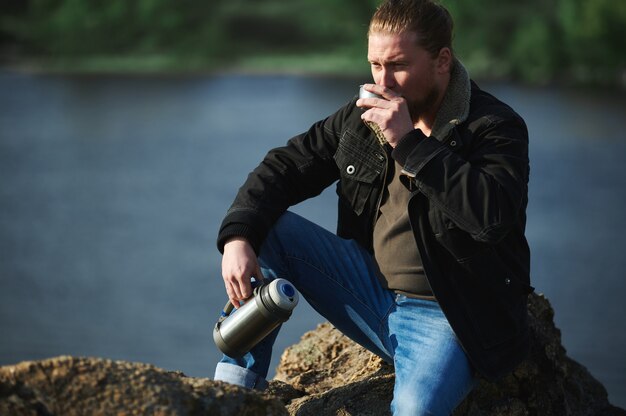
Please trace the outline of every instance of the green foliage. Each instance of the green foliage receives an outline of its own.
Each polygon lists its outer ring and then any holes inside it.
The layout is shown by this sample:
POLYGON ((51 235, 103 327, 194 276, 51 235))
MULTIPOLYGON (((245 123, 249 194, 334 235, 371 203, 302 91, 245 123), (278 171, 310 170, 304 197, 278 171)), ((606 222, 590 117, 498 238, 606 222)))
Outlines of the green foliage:
POLYGON ((211 24, 210 10, 205 7, 199 7, 195 1, 142 0, 138 1, 116 0, 85 1, 81 0, 29 0, 26 14, 2 21, 24 45, 28 48, 43 54, 68 56, 103 54, 118 54, 163 51, 171 51, 179 47, 184 49, 191 39, 194 47, 202 46, 202 42, 197 42, 197 33, 207 33, 202 27, 205 23, 211 24), (195 28, 198 32, 191 33, 186 30, 195 28))
POLYGON ((612 0, 528 0, 522 3, 513 1, 481 0, 464 1, 460 0, 444 0, 454 17, 456 25, 456 48, 458 53, 473 71, 488 77, 506 77, 536 83, 543 83, 553 81, 588 82, 612 84, 620 82, 620 78, 626 70, 626 56, 624 52, 624 40, 626 36, 626 2, 616 2, 612 0))
MULTIPOLYGON (((369 19, 379 0, 182 0, 8 0, 0 5, 0 48, 8 44, 17 45, 24 54, 46 59, 78 61, 89 59, 100 62, 107 57, 116 62, 139 62, 143 56, 157 68, 161 62, 165 69, 216 68, 258 65, 283 70, 308 67, 344 70, 353 67, 365 72, 366 34, 369 19), (318 62, 328 56, 327 63, 318 62)), ((625 54, 623 50, 626 22, 626 2, 609 0, 528 0, 522 3, 512 0, 441 0, 450 10, 455 20, 455 51, 475 75, 481 77, 515 79, 536 83, 558 80, 616 83, 626 70, 625 54)))
POLYGON ((596 0, 561 0, 559 7, 559 22, 563 30, 564 39, 563 46, 566 52, 568 60, 568 70, 572 72, 575 77, 585 80, 595 81, 610 77, 613 73, 626 70, 626 54, 624 50, 626 35, 626 3, 622 1, 596 0))

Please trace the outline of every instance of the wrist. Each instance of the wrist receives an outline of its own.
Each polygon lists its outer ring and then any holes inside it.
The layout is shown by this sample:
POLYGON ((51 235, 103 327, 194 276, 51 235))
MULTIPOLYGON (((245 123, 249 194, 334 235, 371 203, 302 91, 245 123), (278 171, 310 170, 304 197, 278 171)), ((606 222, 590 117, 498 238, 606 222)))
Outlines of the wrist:
POLYGON ((228 252, 233 251, 237 251, 242 249, 246 249, 250 248, 251 251, 254 251, 250 243, 246 238, 239 236, 233 236, 228 239, 224 245, 224 255, 228 250, 228 252))
POLYGON ((423 132, 419 129, 415 129, 404 136, 397 142, 392 153, 392 157, 401 165, 404 166, 408 157, 411 153, 418 145, 420 140, 426 137, 423 132))
POLYGON ((245 237, 237 236, 233 236, 228 238, 227 238, 224 244, 224 248, 225 247, 232 243, 245 243, 249 244, 249 242, 245 237))
POLYGON ((222 254, 226 243, 232 240, 244 240, 250 244, 256 252, 259 247, 261 242, 257 236, 255 230, 243 223, 232 223, 222 228, 218 236, 217 243, 218 249, 222 254))

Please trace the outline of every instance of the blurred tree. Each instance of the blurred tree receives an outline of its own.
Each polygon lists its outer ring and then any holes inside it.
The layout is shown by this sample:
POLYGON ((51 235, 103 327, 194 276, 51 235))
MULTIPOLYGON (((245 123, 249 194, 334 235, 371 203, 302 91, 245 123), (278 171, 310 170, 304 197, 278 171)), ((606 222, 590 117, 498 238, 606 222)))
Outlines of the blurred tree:
POLYGON ((16 41, 14 30, 10 27, 12 22, 15 22, 17 17, 25 14, 28 9, 28 1, 24 0, 4 0, 0 5, 0 47, 6 44, 15 43, 16 41))
POLYGON ((601 81, 621 73, 626 74, 626 54, 624 50, 626 35, 626 2, 622 1, 602 0, 560 0, 557 14, 563 33, 563 47, 567 55, 567 59, 563 68, 571 77, 585 81, 601 81))
MULTIPOLYGON (((196 58, 206 67, 219 67, 252 56, 342 56, 359 63, 365 61, 367 24, 379 0, 213 0, 209 2, 198 0, 4 0, 0 5, 0 44, 14 43, 31 55, 45 57, 135 56, 162 55, 182 64, 196 58)), ((626 71, 625 55, 623 50, 626 22, 626 2, 605 0, 528 0, 522 4, 513 0, 440 0, 450 9, 456 24, 455 50, 475 76, 516 79, 537 83, 564 80, 615 83, 626 71)))
POLYGON ((457 0, 448 0, 447 4, 455 20, 455 43, 458 54, 473 71, 487 77, 511 77, 536 82, 546 81, 552 77, 559 58, 558 40, 559 36, 554 14, 556 0, 529 0, 525 3, 511 2, 504 6, 499 0, 475 0, 470 3, 457 0))

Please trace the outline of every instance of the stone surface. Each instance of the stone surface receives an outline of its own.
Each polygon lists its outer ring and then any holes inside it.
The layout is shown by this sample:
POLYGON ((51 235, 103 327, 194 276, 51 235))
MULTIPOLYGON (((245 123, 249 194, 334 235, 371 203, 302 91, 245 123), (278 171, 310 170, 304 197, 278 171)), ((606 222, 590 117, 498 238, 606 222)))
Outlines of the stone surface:
MULTIPOLYGON (((0 367, 0 415, 155 415, 159 416, 180 415, 248 415, 349 416, 388 415, 394 380, 393 368, 349 340, 329 324, 324 324, 304 335, 301 341, 284 352, 274 380, 270 381, 270 390, 263 394, 203 378, 190 378, 179 372, 169 372, 150 365, 92 358, 61 357, 0 367)), ((555 416, 560 415, 583 416, 626 416, 626 411, 609 405, 605 388, 582 366, 569 358, 561 344, 560 332, 553 324, 553 311, 548 301, 540 295, 533 295, 528 299, 533 342, 530 356, 513 373, 496 383, 480 380, 478 386, 455 411, 454 416, 555 416)))
POLYGON ((150 365, 90 358, 60 357, 41 361, 24 362, 14 366, 0 367, 0 415, 156 415, 160 416, 179 415, 287 415, 284 405, 279 400, 227 384, 204 379, 186 377, 183 373, 166 371, 150 365))
MULTIPOLYGON (((554 312, 547 299, 540 295, 533 294, 529 299, 529 312, 533 339, 530 356, 513 373, 496 383, 480 380, 478 386, 455 411, 454 416, 526 416, 535 415, 548 416, 555 415, 588 416, 626 415, 626 411, 609 405, 605 388, 581 365, 569 358, 561 344, 560 332, 553 323, 554 312)), ((329 324, 322 324, 316 329, 306 334, 299 343, 287 349, 281 358, 274 383, 289 383, 301 396, 290 400, 287 405, 290 414, 299 416, 314 415, 388 415, 393 386, 393 369, 377 357, 352 342, 329 324)))

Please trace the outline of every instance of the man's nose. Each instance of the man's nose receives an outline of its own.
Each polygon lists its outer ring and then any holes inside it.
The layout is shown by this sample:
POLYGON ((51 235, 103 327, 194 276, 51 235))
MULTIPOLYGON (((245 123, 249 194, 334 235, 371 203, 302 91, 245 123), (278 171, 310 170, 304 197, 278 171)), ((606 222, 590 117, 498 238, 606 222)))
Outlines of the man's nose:
POLYGON ((393 71, 386 68, 382 68, 380 75, 379 73, 380 77, 378 84, 390 89, 392 89, 396 86, 395 77, 393 71))

